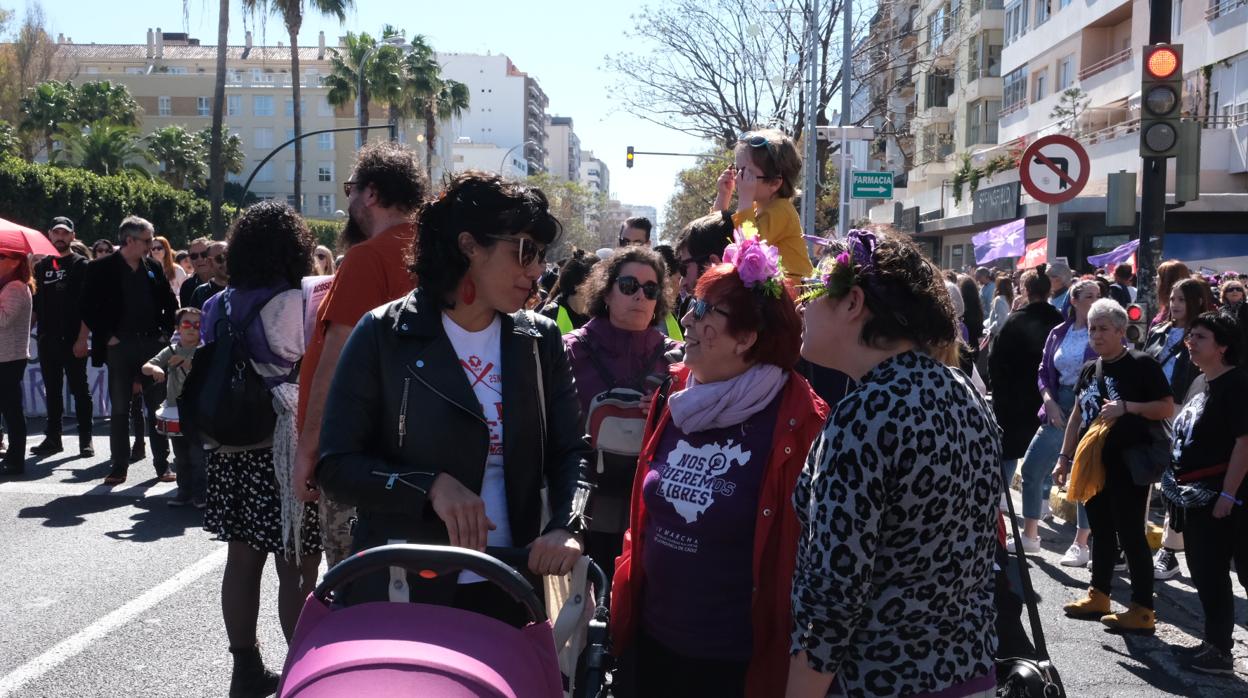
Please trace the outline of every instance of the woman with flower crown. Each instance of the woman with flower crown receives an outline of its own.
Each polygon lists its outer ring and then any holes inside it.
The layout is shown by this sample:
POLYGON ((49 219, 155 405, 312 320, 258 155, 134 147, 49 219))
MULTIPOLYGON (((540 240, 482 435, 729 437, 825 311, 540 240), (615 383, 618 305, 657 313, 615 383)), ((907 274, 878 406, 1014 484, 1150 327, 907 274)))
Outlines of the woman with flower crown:
POLYGON ((955 341, 956 333, 950 298, 940 274, 908 237, 854 230, 834 256, 824 259, 803 294, 805 327, 801 353, 807 360, 845 372, 856 385, 836 407, 810 453, 793 498, 801 528, 792 596, 792 663, 784 696, 822 698, 836 682, 842 695, 938 696, 992 696, 995 690, 993 652, 996 648, 993 565, 998 515, 1000 431, 987 404, 964 374, 931 357, 932 350, 955 341))
POLYGON ((612 600, 612 630, 616 652, 631 655, 639 696, 775 696, 782 692, 788 666, 789 596, 799 526, 790 499, 804 458, 827 413, 827 406, 793 369, 799 358, 801 325, 792 292, 784 285, 778 251, 749 230, 738 232, 723 254, 724 263, 708 269, 698 281, 689 312, 681 319, 686 331, 686 363, 673 365, 651 408, 630 506, 630 524, 616 568, 612 600))

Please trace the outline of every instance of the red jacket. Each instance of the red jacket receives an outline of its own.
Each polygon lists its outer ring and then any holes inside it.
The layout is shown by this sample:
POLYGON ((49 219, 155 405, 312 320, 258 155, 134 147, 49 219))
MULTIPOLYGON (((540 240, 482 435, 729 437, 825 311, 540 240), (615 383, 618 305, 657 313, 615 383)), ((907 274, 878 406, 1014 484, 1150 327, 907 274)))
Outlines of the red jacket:
MULTIPOLYGON (((752 698, 784 694, 788 671, 791 624, 790 596, 800 529, 792 501, 793 490, 808 453, 827 416, 828 406, 799 374, 792 372, 783 390, 772 445, 760 491, 752 563, 755 588, 751 610, 754 651, 747 674, 746 695, 752 698)), ((611 625, 613 644, 617 654, 631 646, 637 630, 644 577, 642 546, 647 513, 642 496, 642 485, 651 465, 664 428, 671 422, 670 412, 665 406, 662 413, 648 423, 631 498, 630 526, 625 535, 622 554, 617 560, 611 599, 611 625)), ((683 389, 690 371, 679 363, 671 368, 673 378, 670 393, 683 389)))

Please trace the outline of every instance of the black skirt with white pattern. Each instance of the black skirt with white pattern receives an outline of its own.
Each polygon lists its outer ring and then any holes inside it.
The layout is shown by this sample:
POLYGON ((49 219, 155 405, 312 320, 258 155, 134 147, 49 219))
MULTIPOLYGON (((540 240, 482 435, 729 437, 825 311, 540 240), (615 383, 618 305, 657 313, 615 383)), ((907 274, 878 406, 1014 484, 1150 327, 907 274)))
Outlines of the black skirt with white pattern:
MULTIPOLYGON (((281 501, 270 448, 233 452, 211 452, 207 459, 208 494, 204 528, 219 539, 229 542, 243 542, 263 552, 293 555, 294 545, 283 546, 281 524, 281 501)), ((303 555, 319 553, 322 549, 317 508, 314 504, 305 504, 301 531, 303 555)))

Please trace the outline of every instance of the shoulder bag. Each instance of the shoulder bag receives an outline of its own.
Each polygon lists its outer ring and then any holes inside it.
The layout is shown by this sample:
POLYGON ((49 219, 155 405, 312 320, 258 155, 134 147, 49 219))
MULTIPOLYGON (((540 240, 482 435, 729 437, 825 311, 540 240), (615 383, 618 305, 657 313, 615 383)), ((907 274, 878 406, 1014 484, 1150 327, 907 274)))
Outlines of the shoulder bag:
MULTIPOLYGON (((1170 427, 1166 420, 1146 420, 1148 427, 1148 439, 1146 443, 1134 444, 1124 450, 1122 456, 1131 474, 1134 483, 1138 486, 1147 486, 1158 482, 1171 461, 1171 438, 1170 427)), ((1095 376, 1103 399, 1108 399, 1109 395, 1103 373, 1103 360, 1098 357, 1096 361, 1095 376)))
MULTIPOLYGON (((1066 694, 1058 672, 1047 652, 1042 625, 1022 547, 1016 546, 1015 555, 1032 632, 1032 638, 1035 649, 1035 657, 1009 657, 996 659, 997 679, 996 695, 1000 698, 1065 698, 1066 694)), ((1015 541, 1022 541, 1017 523, 1012 498, 1007 496, 1009 515, 1015 541)))

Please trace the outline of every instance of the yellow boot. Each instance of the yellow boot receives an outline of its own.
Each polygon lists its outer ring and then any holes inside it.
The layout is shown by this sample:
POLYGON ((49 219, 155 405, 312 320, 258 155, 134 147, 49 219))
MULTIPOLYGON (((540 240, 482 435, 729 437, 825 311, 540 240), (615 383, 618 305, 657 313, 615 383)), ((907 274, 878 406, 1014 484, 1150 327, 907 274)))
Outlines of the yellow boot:
POLYGON ((1153 634, 1155 630, 1155 610, 1132 603, 1126 612, 1112 613, 1103 616, 1100 621, 1110 629, 1119 632, 1139 634, 1153 634))
POLYGON ((1068 616, 1079 618, 1100 618, 1110 612, 1110 599, 1108 595, 1094 588, 1089 588, 1088 594, 1085 598, 1067 604, 1062 608, 1068 616))

